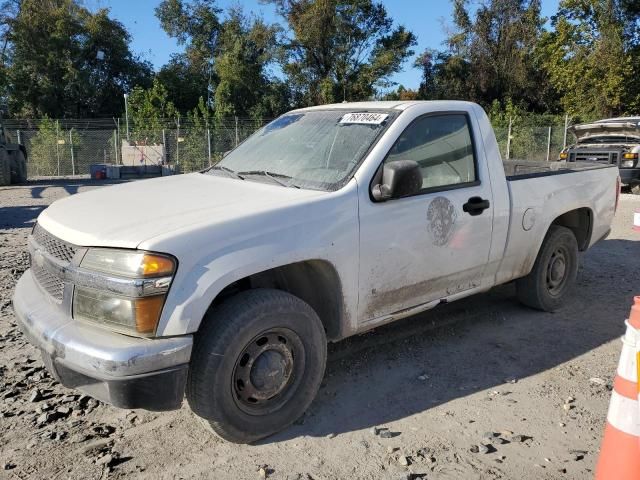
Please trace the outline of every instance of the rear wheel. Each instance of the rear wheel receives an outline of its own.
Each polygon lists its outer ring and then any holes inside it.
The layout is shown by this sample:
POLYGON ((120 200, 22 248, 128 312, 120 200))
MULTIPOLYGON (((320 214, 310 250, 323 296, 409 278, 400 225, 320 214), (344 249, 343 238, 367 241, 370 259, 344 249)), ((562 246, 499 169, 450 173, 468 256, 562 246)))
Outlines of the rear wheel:
POLYGON ((322 323, 312 308, 300 299, 283 291, 263 289, 243 291, 212 310, 207 316, 196 339, 187 388, 187 399, 194 413, 203 418, 214 432, 224 439, 236 443, 249 443, 282 430, 303 414, 316 395, 324 374, 327 343, 322 323))
POLYGON ((541 247, 532 270, 527 276, 516 281, 517 296, 520 302, 530 307, 549 312, 555 311, 561 307, 568 293, 575 282, 578 266, 578 247, 574 233, 566 227, 552 225, 549 230, 541 247))
POLYGON ((27 173, 26 160, 23 152, 19 150, 12 154, 11 165, 11 182, 15 184, 16 183, 23 183, 27 181, 27 173))

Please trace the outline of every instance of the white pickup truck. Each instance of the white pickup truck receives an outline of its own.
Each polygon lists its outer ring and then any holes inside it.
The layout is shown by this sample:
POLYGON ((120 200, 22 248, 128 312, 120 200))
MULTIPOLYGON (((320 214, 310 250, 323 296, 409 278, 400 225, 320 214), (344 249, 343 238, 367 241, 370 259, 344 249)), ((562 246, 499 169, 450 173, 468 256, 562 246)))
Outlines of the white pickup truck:
POLYGON ((190 407, 220 436, 232 442, 250 442, 283 429, 303 413, 316 394, 324 374, 327 341, 335 341, 517 279, 517 295, 525 305, 550 312, 560 307, 576 277, 578 255, 608 234, 617 203, 619 180, 616 165, 504 163, 488 118, 477 104, 450 101, 347 103, 296 110, 276 119, 237 147, 213 168, 199 173, 134 182, 98 189, 57 201, 41 213, 28 242, 32 266, 18 282, 12 302, 23 332, 42 352, 48 368, 61 383, 119 407, 164 410, 179 408, 186 394, 190 407))

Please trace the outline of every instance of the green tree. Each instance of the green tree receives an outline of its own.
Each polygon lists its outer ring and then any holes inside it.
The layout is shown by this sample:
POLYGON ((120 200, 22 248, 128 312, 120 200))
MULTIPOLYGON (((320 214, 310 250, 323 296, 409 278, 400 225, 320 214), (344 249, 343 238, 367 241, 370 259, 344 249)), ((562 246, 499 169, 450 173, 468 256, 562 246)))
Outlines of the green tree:
POLYGON ((13 116, 28 116, 79 117, 120 113, 122 106, 122 94, 136 84, 148 84, 151 73, 150 66, 133 55, 129 49, 130 36, 122 24, 110 18, 107 10, 101 9, 93 14, 74 0, 50 0, 46 2, 35 0, 23 0, 19 2, 8 2, 13 8, 5 9, 0 17, 0 35, 4 35, 3 60, 6 91, 13 116))
POLYGON ((411 48, 416 42, 415 36, 403 26, 395 26, 383 5, 372 0, 265 0, 275 5, 291 30, 291 37, 284 44, 282 50, 283 69, 292 88, 294 102, 301 105, 311 105, 338 101, 367 99, 376 93, 376 88, 387 88, 391 86, 390 76, 400 71, 405 60, 414 53, 411 48))
POLYGON ((135 142, 143 142, 146 144, 155 144, 163 142, 162 133, 163 128, 167 125, 167 119, 172 121, 178 117, 178 113, 174 105, 168 98, 168 92, 166 88, 158 79, 154 79, 152 86, 146 90, 141 87, 135 87, 132 91, 128 98, 129 114, 132 123, 131 134, 131 139, 135 142))
POLYGON ((178 88, 171 88, 169 94, 171 99, 181 112, 185 112, 197 107, 198 99, 202 96, 211 102, 216 83, 213 62, 218 50, 218 41, 221 29, 220 16, 222 12, 214 0, 196 0, 189 2, 182 0, 162 0, 155 10, 155 14, 165 32, 171 37, 175 38, 179 45, 185 46, 185 53, 173 55, 169 64, 161 69, 160 77, 165 85, 178 88), (184 91, 180 90, 183 84, 189 87, 184 91))
POLYGON ((220 47, 214 61, 214 69, 218 82, 215 92, 215 116, 218 121, 230 116, 250 117, 258 120, 267 117, 274 117, 287 108, 278 99, 278 82, 269 78, 266 73, 267 67, 273 60, 277 41, 276 37, 280 28, 268 25, 258 19, 249 20, 240 9, 232 9, 227 19, 223 22, 219 39, 220 47))
POLYGON ((162 66, 156 77, 167 89, 169 98, 179 112, 187 112, 194 108, 198 103, 201 97, 206 97, 209 87, 209 73, 198 66, 189 63, 187 56, 182 54, 174 54, 166 65, 162 66))
POLYGON ((487 109, 495 99, 504 104, 510 99, 527 109, 537 111, 545 111, 553 107, 553 93, 543 71, 538 64, 535 55, 535 47, 543 31, 544 20, 540 14, 540 0, 491 0, 481 3, 473 16, 468 12, 468 0, 454 0, 454 26, 445 43, 447 48, 443 51, 426 50, 417 60, 417 66, 422 70, 423 78, 420 91, 423 98, 450 98, 472 100, 480 103, 487 109))
POLYGON ((79 165, 75 164, 75 171, 73 166, 71 148, 73 148, 73 157, 76 161, 83 147, 81 137, 75 129, 68 130, 63 128, 57 120, 53 120, 45 116, 38 124, 37 133, 28 141, 27 146, 29 153, 28 167, 30 176, 49 176, 68 175, 81 173, 79 165), (69 142, 70 136, 74 142, 69 142))
MULTIPOLYGON (((183 140, 180 144, 180 168, 183 173, 201 170, 209 165, 209 150, 208 143, 210 140, 210 134, 211 112, 201 96, 197 107, 187 113, 184 132, 181 136, 183 140)), ((212 163, 217 162, 217 156, 212 156, 212 163)))
POLYGON ((172 57, 169 64, 163 67, 157 77, 169 88, 169 98, 182 113, 198 108, 199 97, 206 97, 208 108, 214 109, 218 120, 230 116, 252 117, 257 119, 275 116, 287 109, 289 96, 286 84, 267 75, 268 68, 277 54, 279 27, 267 24, 263 20, 246 16, 240 7, 230 9, 224 15, 214 0, 198 0, 191 2, 180 0, 163 0, 155 10, 164 30, 185 47, 185 53, 172 57))
POLYGON ((540 56, 552 82, 561 95, 561 104, 567 112, 587 118, 616 115, 625 112, 629 95, 627 86, 633 84, 634 63, 632 58, 630 40, 625 33, 625 16, 619 0, 561 0, 558 13, 552 20, 553 30, 545 33, 539 46, 540 56))

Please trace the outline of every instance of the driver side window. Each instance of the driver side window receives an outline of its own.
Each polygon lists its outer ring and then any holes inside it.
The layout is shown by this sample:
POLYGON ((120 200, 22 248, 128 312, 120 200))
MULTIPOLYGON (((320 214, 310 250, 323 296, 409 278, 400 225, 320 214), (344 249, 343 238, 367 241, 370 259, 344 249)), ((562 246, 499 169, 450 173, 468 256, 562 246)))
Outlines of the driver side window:
POLYGON ((418 163, 423 177, 422 189, 428 189, 469 183, 477 181, 472 141, 467 116, 463 114, 446 114, 421 117, 413 122, 400 136, 386 158, 385 163, 402 160, 412 160, 418 163))

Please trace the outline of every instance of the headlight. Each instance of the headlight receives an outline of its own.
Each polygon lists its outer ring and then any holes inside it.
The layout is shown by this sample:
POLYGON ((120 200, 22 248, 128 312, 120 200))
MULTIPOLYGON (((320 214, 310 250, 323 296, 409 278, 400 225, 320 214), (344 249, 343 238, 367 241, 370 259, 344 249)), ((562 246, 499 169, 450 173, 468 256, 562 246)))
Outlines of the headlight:
POLYGON ((170 258, 166 256, 145 252, 110 249, 90 249, 84 257, 81 263, 81 267, 92 270, 130 278, 137 278, 153 276, 172 275, 175 268, 175 262, 170 258))
POLYGON ((73 313, 75 319, 83 320, 113 325, 113 327, 143 335, 152 335, 156 329, 164 303, 165 295, 137 298, 123 297, 84 287, 76 287, 74 292, 73 313))
POLYGON ((635 164, 635 160, 623 160, 621 163, 621 167, 626 168, 633 168, 635 164))
POLYGON ((167 255, 131 250, 97 248, 88 250, 80 264, 78 283, 75 287, 73 301, 73 318, 105 325, 114 330, 141 336, 152 336, 157 328, 167 292, 176 268, 176 261, 167 255))

